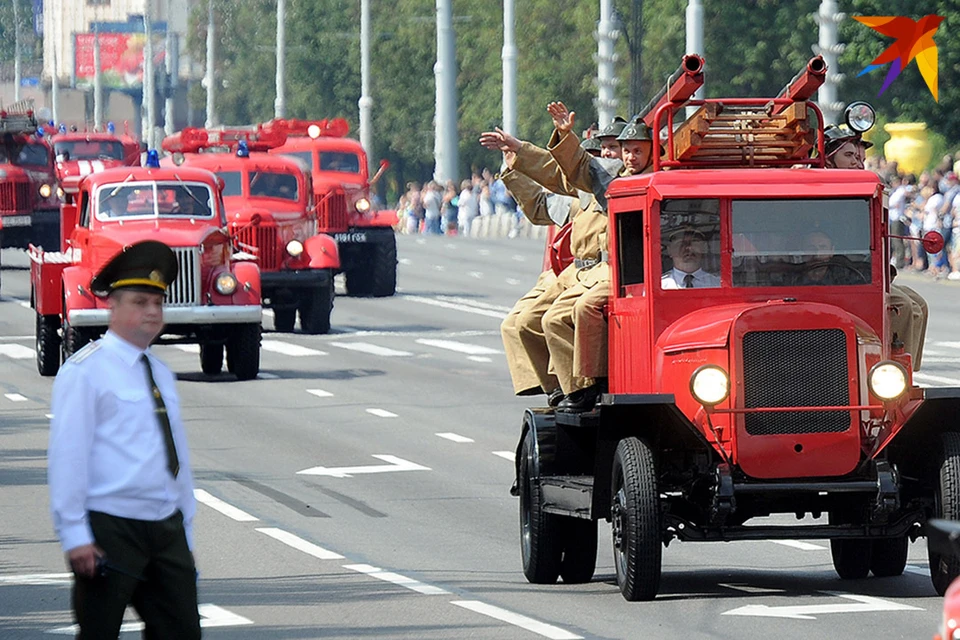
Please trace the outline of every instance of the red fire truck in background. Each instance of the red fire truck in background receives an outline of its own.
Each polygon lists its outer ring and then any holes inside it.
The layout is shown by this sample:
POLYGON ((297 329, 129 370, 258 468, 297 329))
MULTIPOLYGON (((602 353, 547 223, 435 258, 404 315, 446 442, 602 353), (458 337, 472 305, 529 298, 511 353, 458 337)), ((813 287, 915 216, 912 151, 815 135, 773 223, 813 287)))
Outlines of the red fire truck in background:
POLYGON ((298 312, 302 331, 309 334, 328 333, 334 297, 334 276, 341 266, 336 242, 328 235, 317 232, 317 220, 310 175, 299 161, 282 156, 269 155, 263 151, 283 145, 286 140, 285 131, 257 126, 252 128, 186 129, 164 140, 163 149, 175 155, 163 162, 206 169, 216 174, 224 182, 223 193, 230 229, 234 234, 238 256, 248 255, 255 258, 260 268, 264 306, 273 309, 275 330, 292 332, 298 312))
MULTIPOLYGON (((883 185, 872 171, 825 169, 823 117, 811 98, 827 72, 822 59, 816 57, 778 97, 688 100, 703 80, 701 60, 686 60, 659 97, 638 116, 656 132, 666 130, 663 155, 655 154, 653 172, 614 180, 605 193, 610 218, 609 389, 593 410, 575 414, 541 407, 526 410, 516 459, 523 571, 533 583, 584 582, 592 577, 597 559, 597 519, 610 520, 616 581, 626 600, 653 600, 660 586, 663 547, 673 541, 717 541, 806 538, 829 540, 834 567, 841 579, 899 576, 905 570, 910 540, 927 533, 932 518, 960 519, 960 388, 921 388, 914 384, 911 357, 892 333, 887 305, 893 273, 889 267, 891 235, 883 185), (676 272, 697 270, 704 286, 679 285, 676 272), (796 515, 796 524, 769 523, 758 519, 777 514, 796 515), (675 128, 673 118, 685 104, 697 109, 675 128)), ((960 558, 932 545, 929 554, 930 576, 940 595, 960 573, 960 558)), ((872 109, 862 104, 846 118, 852 130, 865 131, 872 123, 872 109)), ((944 243, 933 231, 922 239, 925 250, 937 252, 944 243)))
POLYGON ((374 210, 370 189, 389 165, 382 161, 375 176, 369 177, 366 152, 358 141, 346 137, 349 127, 345 120, 339 118, 330 120, 308 121, 292 119, 282 119, 269 122, 264 126, 286 131, 287 142, 269 152, 297 157, 311 168, 318 215, 318 231, 332 235, 337 240, 348 294, 360 296, 392 296, 396 289, 397 254, 394 230, 398 214, 393 210, 374 210))
POLYGON ((141 154, 146 150, 144 145, 127 133, 117 134, 111 122, 105 132, 67 131, 62 125, 58 133, 48 136, 54 148, 57 174, 60 181, 71 176, 81 176, 119 166, 139 166, 141 162, 141 154))
POLYGON ((59 223, 60 219, 57 180, 51 147, 43 137, 29 102, 22 102, 0 111, 0 248, 27 248, 28 244, 57 247, 60 239, 59 223))

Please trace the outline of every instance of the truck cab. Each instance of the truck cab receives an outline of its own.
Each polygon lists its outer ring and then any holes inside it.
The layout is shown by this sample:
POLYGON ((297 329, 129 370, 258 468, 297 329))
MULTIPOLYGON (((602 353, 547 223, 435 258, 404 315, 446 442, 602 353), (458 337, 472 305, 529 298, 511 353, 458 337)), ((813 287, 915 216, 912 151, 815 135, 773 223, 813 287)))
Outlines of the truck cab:
MULTIPOLYGON (((613 180, 605 194, 610 218, 609 389, 593 411, 577 414, 533 408, 525 414, 517 461, 523 567, 531 582, 582 581, 592 575, 596 557, 596 519, 611 521, 617 584, 627 600, 653 600, 659 588, 663 547, 673 540, 710 541, 799 538, 829 540, 836 572, 843 579, 902 575, 910 540, 924 534, 929 518, 960 517, 960 430, 960 389, 923 389, 913 384, 911 358, 889 326, 890 232, 882 183, 871 171, 824 169, 822 115, 809 99, 815 82, 803 92, 773 98, 693 100, 697 112, 675 126, 672 119, 686 100, 670 100, 670 90, 648 113, 655 131, 665 128, 664 152, 651 173, 613 180), (759 519, 776 514, 795 514, 797 525, 773 525, 759 519)), ((958 560, 931 552, 931 579, 940 594, 960 572, 958 560)))
MULTIPOLYGON (((330 235, 317 232, 317 218, 310 172, 298 161, 284 156, 267 154, 267 150, 283 144, 286 139, 285 132, 258 128, 185 129, 163 141, 164 149, 175 154, 182 165, 207 169, 223 181, 223 196, 230 229, 234 236, 239 257, 247 257, 256 261, 261 273, 263 305, 273 310, 275 330, 292 332, 298 315, 302 331, 309 334, 329 333, 334 299, 334 276, 341 266, 337 244, 330 235)), ((175 161, 171 158, 164 161, 172 165, 175 161)))
POLYGON ((57 180, 51 148, 39 127, 30 104, 25 101, 0 112, 0 248, 26 248, 30 243, 55 248, 59 242, 59 201, 57 193, 57 180))
POLYGON ((57 175, 61 182, 68 177, 85 175, 120 166, 139 166, 141 162, 141 144, 128 134, 116 134, 111 122, 106 132, 95 132, 63 131, 50 137, 55 155, 57 175))
POLYGON ((241 380, 254 379, 259 371, 261 326, 260 273, 255 261, 234 261, 226 214, 217 178, 208 171, 185 167, 163 170, 158 166, 108 169, 80 178, 74 202, 62 206, 63 239, 59 252, 31 246, 31 303, 36 313, 37 365, 42 376, 55 375, 64 360, 108 329, 109 303, 93 294, 89 286, 95 274, 124 247, 147 238, 167 243, 178 257, 179 274, 167 291, 164 307, 165 328, 158 343, 198 344, 202 371, 210 375, 221 372, 225 351, 228 369, 241 380))
POLYGON ((302 161, 311 172, 316 201, 319 231, 332 235, 337 240, 348 294, 362 296, 390 296, 395 293, 397 264, 396 241, 393 228, 397 221, 396 211, 375 209, 369 188, 388 166, 385 160, 374 177, 369 177, 367 154, 359 142, 347 137, 348 125, 345 120, 339 118, 331 120, 309 121, 276 119, 265 126, 283 130, 288 137, 282 146, 271 149, 270 153, 290 156, 302 161))

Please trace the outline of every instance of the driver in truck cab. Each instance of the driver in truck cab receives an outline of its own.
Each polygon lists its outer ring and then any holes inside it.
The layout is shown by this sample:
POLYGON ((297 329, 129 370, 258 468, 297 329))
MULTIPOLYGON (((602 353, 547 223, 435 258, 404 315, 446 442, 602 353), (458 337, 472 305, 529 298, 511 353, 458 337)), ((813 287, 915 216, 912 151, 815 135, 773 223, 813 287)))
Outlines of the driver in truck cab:
MULTIPOLYGON (((928 316, 927 304, 920 294, 907 286, 891 283, 887 301, 887 307, 890 318, 891 333, 896 336, 903 345, 904 350, 911 355, 913 368, 916 372, 920 368, 928 316)), ((829 126, 824 129, 825 145, 825 163, 827 168, 844 169, 863 169, 865 152, 873 143, 863 140, 860 134, 841 126, 829 126)))
POLYGON ((701 268, 708 250, 708 244, 706 236, 697 229, 690 227, 684 227, 674 230, 669 236, 669 241, 667 245, 667 253, 672 261, 673 265, 669 271, 665 271, 661 280, 661 289, 700 288, 714 288, 720 286, 720 277, 701 268))

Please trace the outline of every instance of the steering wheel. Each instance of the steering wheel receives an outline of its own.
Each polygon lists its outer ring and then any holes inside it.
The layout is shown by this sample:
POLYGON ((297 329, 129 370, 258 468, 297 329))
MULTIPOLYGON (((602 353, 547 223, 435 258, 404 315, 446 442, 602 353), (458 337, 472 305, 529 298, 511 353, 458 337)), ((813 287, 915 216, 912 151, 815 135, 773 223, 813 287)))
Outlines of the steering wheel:
POLYGON ((848 262, 832 259, 825 262, 813 262, 804 264, 800 270, 801 278, 805 278, 809 273, 818 269, 825 269, 829 270, 834 267, 838 267, 854 275, 856 280, 847 284, 870 284, 870 279, 854 266, 848 262))

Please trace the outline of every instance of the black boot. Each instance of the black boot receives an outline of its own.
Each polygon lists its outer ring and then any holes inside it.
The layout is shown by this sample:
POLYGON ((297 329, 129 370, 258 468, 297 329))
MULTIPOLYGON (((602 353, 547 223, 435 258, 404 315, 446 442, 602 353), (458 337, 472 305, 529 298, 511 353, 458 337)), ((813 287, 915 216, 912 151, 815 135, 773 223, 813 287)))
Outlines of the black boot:
POLYGON ((552 391, 548 395, 548 405, 551 407, 557 407, 565 397, 562 389, 558 387, 558 388, 552 391))
POLYGON ((577 413, 588 411, 594 408, 599 397, 603 391, 602 385, 598 383, 586 388, 575 391, 571 393, 557 406, 557 410, 567 412, 577 413))

